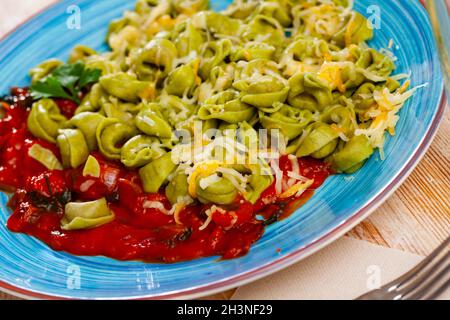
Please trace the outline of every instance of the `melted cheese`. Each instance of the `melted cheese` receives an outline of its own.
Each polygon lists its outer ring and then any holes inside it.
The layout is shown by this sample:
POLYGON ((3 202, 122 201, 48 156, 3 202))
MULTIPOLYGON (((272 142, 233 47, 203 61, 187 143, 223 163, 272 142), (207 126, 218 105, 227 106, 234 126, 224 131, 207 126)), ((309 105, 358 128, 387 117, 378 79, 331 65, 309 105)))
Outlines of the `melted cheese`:
POLYGON ((281 194, 280 193, 279 198, 284 199, 291 197, 295 195, 297 197, 301 196, 301 194, 309 188, 314 182, 314 180, 309 180, 306 182, 300 182, 296 184, 281 194))

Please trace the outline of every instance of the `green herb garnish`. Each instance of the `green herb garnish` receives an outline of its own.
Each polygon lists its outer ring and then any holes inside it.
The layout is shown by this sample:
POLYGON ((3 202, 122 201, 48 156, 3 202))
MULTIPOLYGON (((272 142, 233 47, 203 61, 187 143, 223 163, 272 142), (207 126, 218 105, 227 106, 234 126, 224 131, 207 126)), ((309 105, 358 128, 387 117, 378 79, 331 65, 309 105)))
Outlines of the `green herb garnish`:
POLYGON ((37 82, 30 87, 32 97, 35 99, 50 98, 62 98, 71 100, 80 105, 80 100, 79 93, 87 86, 98 81, 101 75, 101 70, 97 69, 92 69, 86 68, 84 64, 80 62, 63 65, 57 68, 47 77, 37 82))

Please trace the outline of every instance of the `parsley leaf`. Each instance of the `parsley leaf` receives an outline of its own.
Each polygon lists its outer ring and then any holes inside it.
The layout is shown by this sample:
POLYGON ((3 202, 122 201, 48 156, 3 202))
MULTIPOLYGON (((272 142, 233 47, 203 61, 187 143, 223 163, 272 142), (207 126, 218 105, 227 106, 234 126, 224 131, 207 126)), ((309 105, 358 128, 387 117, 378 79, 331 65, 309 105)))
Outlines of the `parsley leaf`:
POLYGON ((79 93, 87 86, 98 81, 101 75, 101 70, 97 69, 87 69, 84 64, 80 62, 76 63, 63 65, 57 68, 47 77, 37 82, 30 87, 32 97, 35 99, 50 98, 62 98, 71 100, 78 104, 80 103, 79 93))

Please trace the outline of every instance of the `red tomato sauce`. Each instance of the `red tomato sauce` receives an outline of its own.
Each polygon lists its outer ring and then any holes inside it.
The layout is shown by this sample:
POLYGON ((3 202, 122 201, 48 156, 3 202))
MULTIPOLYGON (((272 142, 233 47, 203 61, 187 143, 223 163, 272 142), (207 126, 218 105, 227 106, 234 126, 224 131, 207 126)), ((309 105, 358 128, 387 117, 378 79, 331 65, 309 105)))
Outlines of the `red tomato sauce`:
MULTIPOLYGON (((13 211, 6 225, 13 232, 24 233, 39 239, 55 250, 68 252, 72 254, 90 256, 101 255, 120 260, 140 260, 148 262, 166 262, 171 263, 209 256, 220 256, 224 259, 239 257, 247 253, 253 243, 261 237, 266 226, 288 216, 311 197, 314 192, 332 172, 327 164, 311 158, 298 159, 300 174, 315 181, 311 188, 297 198, 277 199, 274 183, 264 192, 257 203, 252 204, 241 198, 236 199, 235 203, 213 212, 211 221, 206 228, 202 228, 207 218, 206 212, 212 205, 194 204, 184 208, 179 214, 177 224, 174 217, 154 208, 144 208, 145 201, 159 201, 169 211, 171 206, 163 191, 152 194, 144 193, 137 171, 125 168, 120 162, 106 160, 98 153, 91 153, 100 163, 101 173, 99 178, 86 177, 82 176, 82 168, 50 171, 37 161, 28 156, 28 148, 37 143, 50 150, 60 159, 58 148, 52 144, 33 137, 27 130, 26 121, 32 101, 26 89, 15 88, 6 102, 2 102, 3 116, 0 120, 0 189, 14 193, 8 204, 13 211), (61 229, 60 222, 64 213, 64 204, 70 201, 83 201, 96 200, 104 196, 115 215, 114 221, 92 229, 66 231, 61 229)), ((71 102, 58 100, 58 105, 66 116, 70 117, 75 109, 71 102)), ((286 173, 292 169, 291 160, 284 156, 280 160, 280 169, 286 173)))

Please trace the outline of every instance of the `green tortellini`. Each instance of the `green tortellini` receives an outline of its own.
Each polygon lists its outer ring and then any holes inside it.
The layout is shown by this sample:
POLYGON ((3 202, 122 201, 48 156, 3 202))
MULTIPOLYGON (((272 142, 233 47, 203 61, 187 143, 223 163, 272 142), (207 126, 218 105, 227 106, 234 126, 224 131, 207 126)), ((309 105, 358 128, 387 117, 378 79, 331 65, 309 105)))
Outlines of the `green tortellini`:
POLYGON ((205 42, 205 38, 200 30, 199 30, 194 27, 193 22, 183 22, 175 27, 171 34, 171 38, 173 42, 177 49, 178 54, 181 56, 188 56, 192 52, 200 53, 201 48, 205 42))
POLYGON ((208 29, 208 31, 214 34, 234 36, 239 36, 242 25, 241 21, 239 20, 222 15, 222 14, 211 11, 205 11, 197 14, 193 19, 201 21, 204 23, 204 27, 208 29))
POLYGON ((69 168, 76 168, 80 166, 85 163, 89 155, 89 149, 87 143, 81 130, 75 129, 61 129, 57 138, 57 143, 61 153, 62 162, 64 167, 69 168))
POLYGON ((171 3, 175 11, 179 13, 188 14, 192 14, 192 12, 195 12, 205 10, 208 8, 209 2, 208 0, 172 0, 171 3))
POLYGON ((192 96, 194 90, 198 82, 198 78, 197 74, 199 61, 197 60, 189 64, 182 65, 173 70, 169 75, 166 81, 165 88, 169 95, 174 95, 179 97, 188 96, 192 96))
POLYGON ((202 51, 202 57, 200 65, 199 74, 203 80, 207 80, 210 75, 211 70, 215 67, 219 65, 224 62, 225 58, 230 55, 232 46, 232 42, 228 39, 225 39, 217 41, 213 41, 205 43, 204 49, 202 51))
POLYGON ((111 61, 102 56, 98 55, 94 55, 84 58, 84 62, 87 68, 101 70, 101 75, 106 75, 121 72, 121 63, 120 63, 116 61, 111 61))
MULTIPOLYGON (((330 125, 335 124, 337 129, 338 129, 345 135, 350 135, 356 130, 355 124, 357 123, 356 116, 354 109, 354 106, 349 104, 348 106, 338 105, 333 106, 326 108, 321 116, 321 121, 330 125)), ((343 98, 345 102, 349 102, 347 99, 343 98)))
POLYGON ((168 176, 175 170, 177 166, 172 160, 172 155, 170 151, 159 158, 153 161, 140 169, 139 173, 143 186, 145 192, 152 193, 158 192, 158 191, 167 180, 168 176))
POLYGON ((185 197, 189 195, 188 188, 189 188, 188 183, 188 177, 182 170, 178 170, 174 176, 168 184, 165 190, 165 193, 169 201, 173 204, 177 203, 178 199, 185 197))
POLYGON ((273 175, 270 174, 271 170, 269 166, 265 162, 259 161, 259 163, 251 166, 249 181, 246 192, 244 195, 247 200, 248 201, 254 204, 260 199, 262 193, 273 183, 274 179, 273 175))
POLYGON ((243 20, 248 18, 257 10, 258 6, 258 1, 250 0, 244 0, 242 1, 234 2, 229 6, 227 10, 224 11, 225 16, 226 15, 234 18, 243 20))
POLYGON ((108 94, 99 83, 92 85, 91 91, 82 99, 80 106, 76 109, 75 114, 78 114, 84 112, 95 112, 99 110, 102 106, 109 101, 109 96, 108 94))
POLYGON ((176 96, 166 95, 161 95, 158 103, 159 109, 163 116, 172 127, 177 127, 181 123, 185 122, 195 114, 196 106, 191 105, 180 98, 176 96))
POLYGON ((32 82, 32 83, 36 83, 36 82, 45 78, 51 74, 54 70, 63 64, 63 62, 59 60, 55 59, 50 59, 30 70, 30 74, 32 82))
POLYGON ((284 30, 281 25, 276 19, 263 15, 258 15, 253 18, 245 29, 242 35, 245 41, 259 41, 264 42, 271 45, 279 46, 284 44, 285 40, 285 35, 284 30))
POLYGON ((96 134, 98 125, 106 118, 104 116, 98 113, 92 112, 82 112, 77 114, 73 117, 66 123, 66 127, 71 128, 76 128, 80 130, 84 136, 87 144, 90 151, 96 150, 98 146, 96 134))
POLYGON ((292 23, 292 17, 291 19, 290 9, 287 1, 274 0, 272 1, 266 1, 261 4, 259 8, 258 13, 265 16, 274 18, 284 27, 290 27, 292 23))
POLYGON ((276 102, 284 103, 288 96, 290 89, 286 80, 282 78, 275 66, 270 61, 262 59, 258 59, 249 62, 240 73, 240 78, 233 83, 233 87, 241 92, 241 100, 246 103, 256 107, 266 112, 271 112, 270 110, 276 102))
POLYGON ((309 126, 306 130, 307 135, 304 138, 301 144, 296 153, 297 157, 311 156, 315 158, 322 159, 328 156, 333 153, 337 146, 339 141, 339 135, 337 131, 330 125, 322 123, 314 123, 309 126))
POLYGON ((337 44, 341 46, 348 46, 352 44, 358 44, 365 41, 370 40, 373 36, 373 28, 368 20, 359 13, 353 12, 348 20, 347 24, 338 32, 331 39, 337 44))
POLYGON ((390 58, 371 48, 369 48, 364 50, 360 53, 358 58, 355 64, 356 67, 363 69, 378 76, 383 78, 387 78, 391 74, 395 67, 394 64, 390 58))
POLYGON ((262 125, 265 129, 271 130, 278 129, 284 136, 290 140, 295 138, 300 135, 305 127, 313 121, 313 114, 308 110, 300 110, 296 108, 286 105, 282 105, 282 107, 276 112, 268 114, 261 113, 259 118, 262 125))
POLYGON ((78 230, 95 228, 112 221, 115 219, 114 213, 109 208, 105 197, 98 200, 87 202, 70 202, 65 205, 65 211, 64 216, 61 221, 61 228, 64 230, 78 230))
POLYGON ((265 43, 254 42, 250 42, 241 47, 236 48, 231 54, 230 59, 232 61, 237 61, 242 60, 249 61, 257 59, 263 59, 270 60, 274 58, 276 51, 276 47, 265 43))
POLYGON ((136 102, 145 97, 149 94, 148 92, 152 90, 153 86, 148 82, 144 81, 140 81, 134 76, 130 74, 126 73, 118 73, 114 74, 106 75, 100 78, 100 84, 105 91, 109 94, 113 96, 129 102, 136 102))
POLYGON ((68 61, 70 64, 75 63, 79 61, 85 62, 87 58, 93 56, 97 54, 96 51, 86 46, 81 45, 77 45, 72 51, 69 57, 68 61))
POLYGON ((99 150, 105 157, 112 160, 121 158, 121 145, 122 145, 137 134, 136 128, 122 122, 118 119, 114 118, 104 118, 98 125, 96 131, 96 136, 99 150))
POLYGON ((292 106, 299 109, 306 109, 312 111, 322 111, 325 107, 331 103, 333 98, 331 93, 331 89, 327 83, 311 73, 299 73, 290 78, 289 81, 290 90, 288 98, 288 103, 292 106))
POLYGON ((49 99, 43 99, 34 103, 31 109, 30 113, 28 117, 27 124, 29 130, 34 136, 45 140, 56 144, 56 139, 58 132, 64 125, 67 120, 60 112, 59 108, 53 100, 49 99))
POLYGON ((201 175, 199 175, 195 181, 196 185, 196 191, 198 199, 203 203, 213 203, 225 205, 233 203, 238 195, 238 191, 234 185, 227 179, 222 177, 219 181, 212 184, 204 189, 200 185, 201 175))
POLYGON ((333 166, 337 172, 353 173, 361 168, 364 163, 373 153, 373 148, 370 143, 366 136, 360 135, 352 138, 339 150, 327 159, 333 166))
POLYGON ((177 48, 171 41, 162 38, 160 39, 155 39, 151 41, 143 48, 138 50, 134 53, 132 53, 132 63, 134 70, 141 80, 155 81, 166 77, 173 67, 174 61, 177 57, 177 48))
POLYGON ((142 108, 142 104, 138 104, 126 102, 122 102, 115 98, 111 97, 109 102, 103 103, 101 108, 99 112, 109 118, 116 118, 126 123, 133 122, 133 118, 140 112, 142 108))
POLYGON ((166 152, 164 148, 164 144, 157 138, 143 135, 137 135, 126 142, 123 146, 121 150, 121 162, 127 167, 141 167, 162 156, 166 152))
POLYGON ((303 36, 298 36, 295 41, 290 44, 284 51, 282 55, 281 62, 284 69, 283 74, 287 76, 292 76, 298 73, 307 72, 316 72, 324 61, 328 61, 333 59, 333 54, 330 47, 333 47, 324 40, 316 38, 303 36))
POLYGON ((135 123, 138 129, 144 133, 151 136, 155 136, 159 138, 172 138, 172 128, 168 122, 165 119, 161 112, 160 107, 157 103, 151 103, 143 106, 141 111, 138 114, 135 119, 135 123))
POLYGON ((229 123, 239 123, 245 121, 249 121, 255 114, 255 108, 241 101, 238 93, 232 90, 228 90, 217 94, 205 101, 205 102, 199 110, 198 115, 201 120, 217 119, 225 121, 229 123))

